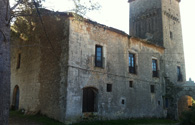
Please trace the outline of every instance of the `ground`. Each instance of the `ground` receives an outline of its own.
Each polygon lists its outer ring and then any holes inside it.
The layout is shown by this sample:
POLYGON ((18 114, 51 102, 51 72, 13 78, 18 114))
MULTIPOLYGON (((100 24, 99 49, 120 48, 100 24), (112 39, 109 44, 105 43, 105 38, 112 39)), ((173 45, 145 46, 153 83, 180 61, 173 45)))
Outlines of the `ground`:
POLYGON ((42 124, 37 122, 37 121, 30 120, 27 118, 22 118, 15 116, 13 116, 9 118, 9 125, 42 125, 42 124))
MULTIPOLYGON (((19 112, 15 111, 10 111, 9 125, 64 125, 64 124, 49 118, 45 116, 39 115, 25 115, 19 112)), ((100 121, 82 122, 74 125, 92 125, 90 124, 97 125, 120 125, 118 124, 127 125, 134 124, 139 125, 137 124, 145 125, 143 124, 152 125, 177 125, 178 123, 177 121, 173 121, 164 119, 133 119, 129 120, 118 120, 104 121, 100 121)))

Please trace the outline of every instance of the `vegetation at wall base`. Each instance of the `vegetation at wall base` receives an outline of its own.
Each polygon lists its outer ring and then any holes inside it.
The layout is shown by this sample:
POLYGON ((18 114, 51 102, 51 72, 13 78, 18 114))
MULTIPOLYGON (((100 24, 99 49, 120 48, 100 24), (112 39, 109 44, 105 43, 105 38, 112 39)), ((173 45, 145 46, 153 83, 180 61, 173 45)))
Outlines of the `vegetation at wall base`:
POLYGON ((42 114, 30 115, 26 115, 20 111, 15 111, 11 110, 10 113, 10 117, 17 117, 19 119, 23 120, 24 119, 28 119, 28 120, 36 122, 41 124, 42 125, 64 125, 64 124, 57 121, 53 119, 49 118, 46 116, 40 115, 42 114))
POLYGON ((182 113, 181 120, 181 125, 195 125, 195 104, 193 104, 189 111, 186 111, 182 113))
POLYGON ((177 121, 176 121, 165 119, 149 118, 143 118, 137 119, 137 118, 135 119, 127 119, 115 120, 99 121, 98 121, 82 122, 74 124, 72 125, 126 125, 141 124, 157 124, 155 125, 159 124, 157 125, 162 124, 175 124, 179 122, 177 121))
MULTIPOLYGON (((78 123, 72 124, 75 125, 125 125, 142 124, 148 124, 157 125, 161 125, 168 124, 166 125, 175 124, 179 122, 167 119, 148 118, 139 118, 141 119, 135 118, 136 119, 132 118, 133 119, 126 119, 114 120, 98 121, 85 121, 78 123)), ((64 125, 64 124, 52 119, 47 117, 40 114, 32 115, 26 115, 20 111, 10 111, 10 117, 17 117, 22 120, 25 119, 29 119, 27 120, 33 121, 42 125, 64 125)))

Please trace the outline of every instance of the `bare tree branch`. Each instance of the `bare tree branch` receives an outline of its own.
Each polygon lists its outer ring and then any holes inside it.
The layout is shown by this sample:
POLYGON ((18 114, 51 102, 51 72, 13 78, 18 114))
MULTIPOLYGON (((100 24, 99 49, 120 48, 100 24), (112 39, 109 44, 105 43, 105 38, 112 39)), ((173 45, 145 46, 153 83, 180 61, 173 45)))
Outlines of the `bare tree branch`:
POLYGON ((12 8, 11 6, 11 10, 14 10, 22 1, 23 0, 19 0, 12 8))

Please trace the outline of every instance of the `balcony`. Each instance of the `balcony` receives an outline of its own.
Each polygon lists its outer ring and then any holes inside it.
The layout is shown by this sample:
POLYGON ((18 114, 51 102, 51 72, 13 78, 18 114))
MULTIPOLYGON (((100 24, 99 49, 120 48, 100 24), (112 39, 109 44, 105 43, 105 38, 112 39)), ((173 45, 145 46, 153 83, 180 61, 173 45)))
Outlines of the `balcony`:
POLYGON ((183 82, 181 81, 183 81, 183 77, 182 74, 178 74, 178 76, 177 81, 183 82))
POLYGON ((158 71, 153 71, 153 75, 151 76, 155 77, 159 77, 158 71))
POLYGON ((129 73, 136 74, 136 67, 133 67, 129 66, 129 73))

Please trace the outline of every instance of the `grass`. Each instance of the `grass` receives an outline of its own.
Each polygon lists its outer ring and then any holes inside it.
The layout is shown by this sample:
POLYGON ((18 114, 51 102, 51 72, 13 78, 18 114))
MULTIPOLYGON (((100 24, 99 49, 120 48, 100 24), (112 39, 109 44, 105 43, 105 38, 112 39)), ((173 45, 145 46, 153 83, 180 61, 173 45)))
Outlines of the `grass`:
MULTIPOLYGON (((160 119, 153 118, 149 119, 137 119, 121 120, 114 120, 100 121, 96 121, 82 122, 74 124, 72 125, 125 125, 142 124, 151 124, 149 125, 154 124, 152 125, 157 124, 155 125, 164 124, 175 124, 179 122, 175 121, 174 121, 166 119, 160 119)), ((10 117, 16 117, 22 120, 22 119, 26 119, 32 121, 45 125, 64 125, 64 124, 52 119, 42 115, 25 115, 22 113, 18 111, 10 111, 10 117)))
POLYGON ((64 125, 64 124, 52 119, 45 116, 39 114, 35 115, 25 115, 22 113, 18 111, 10 111, 10 117, 18 117, 20 119, 27 119, 31 121, 32 121, 45 125, 64 125))
POLYGON ((168 125, 173 124, 179 123, 178 122, 166 119, 160 119, 152 118, 150 119, 137 119, 121 120, 116 120, 102 121, 98 121, 84 122, 78 123, 73 125, 126 125, 141 124, 157 124, 155 125, 164 124, 170 124, 168 125))

